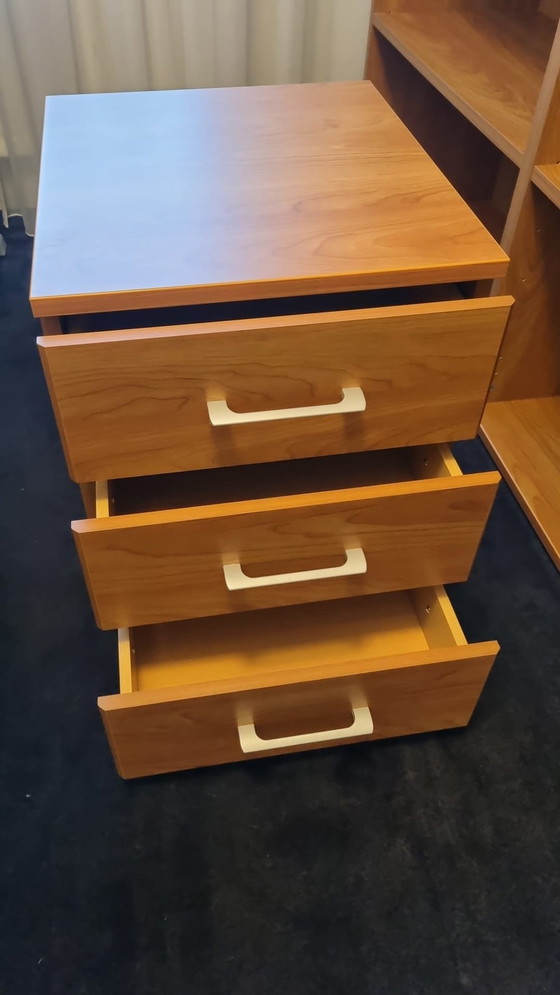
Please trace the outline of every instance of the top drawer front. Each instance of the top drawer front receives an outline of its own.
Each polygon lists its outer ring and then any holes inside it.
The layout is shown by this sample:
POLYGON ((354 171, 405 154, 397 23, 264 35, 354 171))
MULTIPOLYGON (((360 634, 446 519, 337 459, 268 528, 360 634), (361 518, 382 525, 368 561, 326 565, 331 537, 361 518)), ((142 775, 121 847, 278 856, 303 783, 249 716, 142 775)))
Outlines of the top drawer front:
POLYGON ((510 297, 399 306, 365 310, 222 322, 214 324, 51 336, 38 339, 38 343, 72 478, 78 481, 135 476, 455 440, 475 435, 511 303, 510 297), (226 424, 212 424, 208 404, 225 400, 226 424), (350 388, 359 388, 362 393, 351 391, 349 411, 331 410, 350 388), (285 410, 277 420, 258 420, 265 412, 285 410), (255 420, 236 423, 235 413, 253 413, 255 420))

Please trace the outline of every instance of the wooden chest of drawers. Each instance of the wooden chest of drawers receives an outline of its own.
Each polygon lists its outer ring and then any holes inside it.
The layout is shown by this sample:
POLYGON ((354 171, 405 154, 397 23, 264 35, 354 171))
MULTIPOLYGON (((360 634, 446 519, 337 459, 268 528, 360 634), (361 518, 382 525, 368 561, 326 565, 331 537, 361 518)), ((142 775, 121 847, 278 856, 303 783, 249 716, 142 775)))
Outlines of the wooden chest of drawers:
POLYGON ((500 276, 508 265, 504 254, 372 87, 361 83, 51 98, 47 108, 31 303, 44 325, 39 347, 70 474, 82 487, 88 518, 71 523, 98 626, 119 629, 120 692, 98 702, 119 771, 131 777, 284 752, 467 724, 497 650, 496 643, 468 646, 441 584, 466 580, 499 482, 498 473, 462 475, 445 443, 476 435, 512 299, 474 296, 474 281, 500 276), (142 213, 151 197, 159 208, 149 222, 142 213))

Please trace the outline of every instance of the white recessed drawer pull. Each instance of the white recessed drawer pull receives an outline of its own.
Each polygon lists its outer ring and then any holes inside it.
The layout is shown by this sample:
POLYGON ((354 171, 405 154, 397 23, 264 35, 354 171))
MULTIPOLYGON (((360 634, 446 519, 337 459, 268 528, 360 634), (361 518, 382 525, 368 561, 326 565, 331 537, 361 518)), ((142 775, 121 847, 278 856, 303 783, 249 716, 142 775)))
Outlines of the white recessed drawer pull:
POLYGON ((232 411, 225 400, 208 401, 207 404, 210 421, 213 426, 227 426, 280 420, 293 419, 359 412, 366 410, 366 400, 362 389, 358 387, 342 388, 342 400, 331 404, 240 413, 232 411))
POLYGON ((346 549, 346 560, 341 566, 308 570, 290 573, 252 577, 247 576, 239 563, 223 564, 224 578, 228 590, 233 591, 288 584, 331 578, 337 578, 367 573, 367 562, 362 547, 346 549))
POLYGON ((242 752, 246 754, 268 750, 284 749, 297 746, 304 746, 324 742, 334 742, 350 738, 371 735, 375 729, 370 709, 367 705, 352 706, 353 720, 350 726, 334 729, 289 736, 273 739, 263 739, 257 733, 253 721, 239 722, 238 727, 239 740, 242 752))

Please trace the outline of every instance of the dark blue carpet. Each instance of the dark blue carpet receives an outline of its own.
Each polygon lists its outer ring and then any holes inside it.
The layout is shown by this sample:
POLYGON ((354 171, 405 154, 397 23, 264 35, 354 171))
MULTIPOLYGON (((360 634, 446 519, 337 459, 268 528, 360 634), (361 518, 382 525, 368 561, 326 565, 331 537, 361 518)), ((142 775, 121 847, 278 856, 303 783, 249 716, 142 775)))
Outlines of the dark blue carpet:
MULTIPOLYGON (((69 530, 69 519, 82 516, 79 494, 67 475, 34 342, 38 329, 26 302, 32 245, 15 218, 7 235, 8 255, 0 260, 0 363, 2 511, 0 570, 3 584, 2 691, 0 992, 4 995, 343 995, 355 991, 371 995, 557 995, 560 991, 560 748, 560 578, 506 487, 502 487, 470 581, 449 591, 470 640, 499 639, 503 649, 468 730, 325 751, 125 783, 115 773, 96 709, 96 695, 117 690, 115 638, 95 628, 69 530)), ((492 466, 481 444, 474 442, 455 447, 460 462, 470 471, 492 466)))

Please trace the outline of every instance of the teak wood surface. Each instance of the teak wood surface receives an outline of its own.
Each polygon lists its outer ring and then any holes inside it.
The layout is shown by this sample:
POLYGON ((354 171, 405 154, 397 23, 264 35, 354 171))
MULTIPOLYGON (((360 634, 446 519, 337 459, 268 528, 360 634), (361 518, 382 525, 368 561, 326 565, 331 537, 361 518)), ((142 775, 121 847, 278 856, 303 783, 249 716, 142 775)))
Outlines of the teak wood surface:
POLYGON ((369 82, 355 82, 128 93, 65 95, 47 99, 31 294, 33 313, 40 316, 398 286, 496 277, 505 274, 507 257, 369 82), (155 189, 158 203, 147 228, 144 206, 152 202, 155 189))
POLYGON ((77 482, 161 473, 463 439, 476 435, 512 298, 455 301, 353 311, 125 331, 72 334, 39 338, 38 343, 71 475, 77 482), (340 400, 342 387, 361 386, 366 398, 366 411, 225 427, 212 427, 206 402, 224 398, 232 410, 243 412, 330 404, 340 400))
POLYGON ((560 396, 503 401, 487 404, 481 429, 482 437, 508 482, 515 485, 517 497, 556 565, 560 569, 560 396))
POLYGON ((508 156, 519 165, 529 138, 532 120, 553 36, 553 21, 539 14, 527 21, 508 10, 495 9, 490 3, 433 4, 431 8, 422 0, 417 4, 405 4, 398 10, 392 2, 389 11, 379 10, 386 5, 374 3, 373 27, 381 33, 463 114, 508 156))
POLYGON ((379 31, 371 29, 366 71, 370 79, 479 218, 498 240, 501 236, 518 171, 514 164, 467 118, 406 59, 379 31), (449 134, 453 134, 453 141, 449 142, 449 134))
POLYGON ((560 162, 550 165, 535 166, 533 177, 533 181, 539 188, 552 202, 558 208, 560 208, 560 162))
POLYGON ((493 384, 481 425, 483 439, 556 564, 560 564, 560 493, 558 476, 560 363, 558 259, 560 248, 560 0, 373 0, 365 71, 481 218, 488 216, 479 198, 488 199, 488 184, 499 149, 520 167, 515 174, 499 166, 492 195, 492 232, 502 231, 501 247, 512 256, 507 278, 494 282, 491 293, 511 292, 516 301, 500 352, 493 384), (480 143, 467 140, 465 122, 470 121, 492 144, 484 158, 479 155, 480 143), (440 105, 440 97, 446 98, 447 110, 438 116, 440 105))
POLYGON ((512 262, 501 290, 513 293, 515 301, 503 340, 492 393, 488 398, 492 402, 553 395, 560 393, 560 290, 559 267, 560 249, 560 213, 540 191, 531 186, 526 196, 512 247, 512 262))
POLYGON ((489 472, 476 474, 304 493, 212 505, 168 509, 71 523, 98 626, 108 629, 338 598, 466 580, 499 483, 499 473, 489 472), (316 580, 230 592, 225 584, 223 564, 238 562, 251 577, 342 566, 345 550, 359 546, 365 551, 368 569, 364 575, 316 580))

